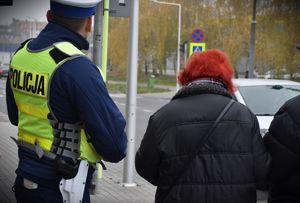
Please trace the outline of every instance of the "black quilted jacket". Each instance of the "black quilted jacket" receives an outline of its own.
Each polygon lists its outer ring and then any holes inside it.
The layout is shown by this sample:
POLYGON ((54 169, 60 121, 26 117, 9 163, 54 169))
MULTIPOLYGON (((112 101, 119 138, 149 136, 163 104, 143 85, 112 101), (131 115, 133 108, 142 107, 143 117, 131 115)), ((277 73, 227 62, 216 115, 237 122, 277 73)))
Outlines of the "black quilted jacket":
POLYGON ((270 159, 264 147, 260 133, 258 123, 256 118, 247 107, 237 102, 233 104, 227 113, 220 122, 213 133, 190 166, 180 177, 171 191, 167 193, 168 189, 173 181, 197 146, 198 142, 206 133, 222 110, 230 100, 231 96, 224 88, 219 85, 206 83, 183 87, 166 106, 164 106, 151 116, 149 121, 148 126, 140 147, 136 154, 136 170, 141 176, 157 187, 155 202, 168 202, 173 203, 177 202, 190 203, 196 202, 207 203, 256 203, 256 182, 263 180, 267 176, 270 159))
POLYGON ((266 146, 272 157, 270 174, 271 186, 269 194, 269 203, 300 203, 300 105, 300 96, 291 99, 284 104, 276 114, 269 128, 269 133, 265 135, 264 140, 266 146))

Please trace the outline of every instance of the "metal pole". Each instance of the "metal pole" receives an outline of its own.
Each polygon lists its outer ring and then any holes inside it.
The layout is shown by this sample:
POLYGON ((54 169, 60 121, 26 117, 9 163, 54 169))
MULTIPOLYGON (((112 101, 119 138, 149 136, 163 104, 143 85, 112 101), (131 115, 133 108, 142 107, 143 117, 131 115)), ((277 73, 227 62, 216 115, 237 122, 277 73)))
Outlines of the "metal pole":
POLYGON ((177 54, 177 58, 176 75, 176 90, 178 91, 180 87, 179 84, 178 80, 178 76, 180 69, 180 46, 181 24, 181 4, 169 2, 160 1, 156 0, 151 0, 156 3, 170 5, 177 6, 178 8, 178 35, 177 54))
POLYGON ((126 114, 127 126, 126 131, 128 138, 127 154, 124 163, 123 186, 128 187, 133 187, 137 184, 133 182, 134 166, 135 150, 135 146, 136 112, 136 105, 137 83, 137 73, 138 51, 138 26, 139 18, 138 20, 139 14, 139 0, 133 0, 131 6, 130 26, 129 43, 129 60, 128 64, 129 68, 128 70, 127 89, 126 114))
POLYGON ((104 3, 103 21, 102 39, 102 72, 104 81, 106 81, 107 71, 107 63, 108 57, 107 59, 108 53, 108 38, 109 20, 109 0, 104 0, 103 5, 104 3))
MULTIPOLYGON (((102 1, 97 5, 96 12, 94 18, 94 28, 93 47, 93 61, 100 69, 102 65, 102 25, 103 5, 103 1, 102 1)), ((103 70, 102 71, 103 73, 103 70)))
POLYGON ((255 46, 255 41, 256 23, 256 0, 253 0, 253 11, 251 27, 250 42, 249 60, 249 64, 248 69, 249 78, 253 78, 253 68, 254 64, 255 46))
POLYGON ((188 43, 186 40, 184 43, 184 66, 186 64, 187 60, 188 46, 187 42, 188 43))
MULTIPOLYGON (((100 68, 101 68, 102 74, 103 76, 104 71, 102 68, 102 30, 103 10, 103 1, 101 1, 97 6, 94 18, 94 25, 93 44, 93 56, 92 56, 94 64, 100 68)), ((98 184, 99 179, 97 177, 98 174, 100 169, 99 170, 97 166, 94 174, 93 175, 93 180, 91 184, 95 186, 93 190, 92 188, 90 194, 94 195, 99 193, 99 187, 97 186, 98 184)), ((105 81, 104 76, 103 79, 105 81)))
POLYGON ((181 36, 180 37, 181 29, 181 4, 178 4, 178 37, 177 54, 177 60, 176 77, 176 90, 178 91, 180 87, 179 85, 178 78, 179 73, 180 69, 180 44, 181 38, 180 40, 181 36))

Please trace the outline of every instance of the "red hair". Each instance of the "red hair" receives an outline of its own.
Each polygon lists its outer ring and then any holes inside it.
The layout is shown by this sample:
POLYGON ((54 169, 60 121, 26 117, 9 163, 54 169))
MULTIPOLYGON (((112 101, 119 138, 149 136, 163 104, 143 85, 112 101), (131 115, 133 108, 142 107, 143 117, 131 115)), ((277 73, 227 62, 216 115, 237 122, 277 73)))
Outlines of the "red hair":
POLYGON ((234 71, 229 59, 225 53, 217 49, 212 49, 204 52, 196 52, 192 55, 182 71, 178 74, 178 79, 181 85, 186 85, 195 80, 202 78, 206 78, 208 77, 220 79, 224 82, 230 92, 234 92, 234 86, 232 82, 232 79, 234 71))

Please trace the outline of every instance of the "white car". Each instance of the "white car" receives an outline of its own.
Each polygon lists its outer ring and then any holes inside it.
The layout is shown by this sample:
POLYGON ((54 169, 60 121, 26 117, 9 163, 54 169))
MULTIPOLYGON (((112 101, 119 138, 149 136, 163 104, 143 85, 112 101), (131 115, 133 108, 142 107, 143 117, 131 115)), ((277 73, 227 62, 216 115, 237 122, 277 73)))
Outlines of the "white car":
POLYGON ((288 100, 300 94, 300 83, 288 80, 252 79, 234 79, 233 81, 237 89, 234 93, 233 96, 236 100, 250 108, 250 109, 256 116, 258 120, 262 136, 266 133, 275 114, 284 103, 288 100))

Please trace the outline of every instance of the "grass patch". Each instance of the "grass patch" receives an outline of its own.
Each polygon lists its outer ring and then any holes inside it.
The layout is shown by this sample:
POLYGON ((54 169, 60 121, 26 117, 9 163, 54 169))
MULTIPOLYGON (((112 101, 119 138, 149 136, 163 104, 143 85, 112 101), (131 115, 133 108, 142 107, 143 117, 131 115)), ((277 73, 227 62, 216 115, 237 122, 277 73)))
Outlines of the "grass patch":
MULTIPOLYGON (((174 86, 176 85, 176 81, 175 76, 164 76, 160 75, 155 77, 156 81, 156 84, 161 85, 167 85, 174 86)), ((151 74, 147 75, 145 75, 143 74, 138 76, 138 81, 141 83, 147 83, 149 79, 150 75, 151 74)))
POLYGON ((127 77, 123 75, 118 75, 110 73, 108 73, 107 76, 107 80, 118 81, 126 81, 126 79, 127 77))
POLYGON ((151 88, 140 86, 138 86, 138 91, 136 92, 141 93, 155 93, 162 92, 166 92, 170 91, 169 89, 161 88, 157 88, 155 87, 151 88))
POLYGON ((126 87, 127 89, 126 85, 122 84, 112 84, 108 83, 107 86, 109 92, 112 93, 126 93, 126 87))
MULTIPOLYGON (((109 92, 112 93, 122 93, 126 94, 127 89, 126 84, 114 84, 108 83, 107 86, 109 92)), ((157 87, 150 88, 146 86, 138 86, 137 94, 138 93, 150 93, 165 92, 170 91, 169 89, 161 88, 155 88, 157 87)))

